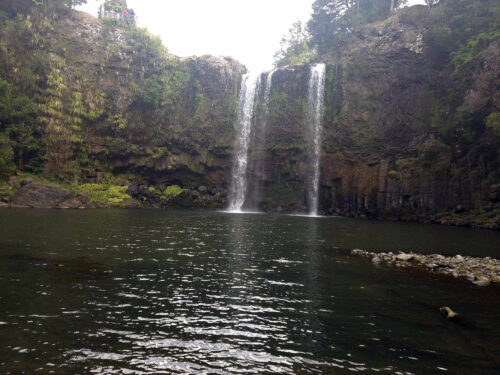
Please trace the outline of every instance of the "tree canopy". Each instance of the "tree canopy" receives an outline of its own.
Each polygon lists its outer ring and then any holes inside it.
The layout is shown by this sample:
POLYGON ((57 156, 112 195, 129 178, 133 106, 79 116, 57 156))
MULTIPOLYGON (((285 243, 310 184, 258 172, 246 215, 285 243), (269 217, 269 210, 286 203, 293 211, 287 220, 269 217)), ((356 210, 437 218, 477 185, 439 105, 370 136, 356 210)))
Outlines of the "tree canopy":
POLYGON ((280 50, 275 53, 274 58, 276 67, 280 67, 288 65, 306 63, 313 57, 313 51, 309 42, 310 37, 304 25, 298 20, 289 30, 289 34, 282 38, 280 45, 280 50))
POLYGON ((12 17, 19 13, 24 14, 29 13, 37 7, 41 9, 43 12, 54 11, 68 10, 80 5, 87 3, 87 0, 2 0, 2 9, 6 10, 12 17))
POLYGON ((312 42, 320 54, 326 51, 341 47, 346 43, 350 41, 356 28, 364 24, 379 21, 388 17, 393 9, 407 2, 407 0, 316 0, 313 4, 313 14, 311 19, 308 24, 308 29, 311 34, 312 42))
POLYGON ((111 11, 120 12, 124 10, 128 9, 127 1, 125 0, 106 0, 104 3, 104 9, 107 11, 111 11))

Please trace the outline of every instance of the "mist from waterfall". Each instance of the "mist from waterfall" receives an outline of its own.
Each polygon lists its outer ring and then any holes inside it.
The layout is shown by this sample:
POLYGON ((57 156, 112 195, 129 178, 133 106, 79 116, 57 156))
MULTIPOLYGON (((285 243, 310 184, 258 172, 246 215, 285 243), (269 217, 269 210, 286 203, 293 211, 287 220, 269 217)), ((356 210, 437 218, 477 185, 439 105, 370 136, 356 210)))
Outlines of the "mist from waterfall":
POLYGON ((236 128, 238 135, 236 141, 231 186, 229 198, 229 211, 234 212, 241 212, 246 199, 247 187, 247 177, 248 155, 254 110, 255 98, 257 93, 257 89, 261 74, 254 75, 250 73, 243 76, 239 97, 239 104, 236 124, 236 128))
POLYGON ((308 90, 308 103, 307 122, 309 126, 309 132, 311 139, 310 162, 312 169, 310 180, 308 185, 309 216, 318 216, 318 202, 320 178, 321 144, 324 98, 325 84, 326 68, 325 64, 316 64, 311 66, 308 90))

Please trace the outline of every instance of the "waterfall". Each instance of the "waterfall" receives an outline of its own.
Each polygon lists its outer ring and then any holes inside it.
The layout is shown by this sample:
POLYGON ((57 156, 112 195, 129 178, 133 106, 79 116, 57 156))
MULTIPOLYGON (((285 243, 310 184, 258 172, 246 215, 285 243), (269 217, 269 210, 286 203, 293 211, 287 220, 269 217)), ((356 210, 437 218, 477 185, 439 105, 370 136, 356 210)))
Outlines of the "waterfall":
POLYGON ((276 70, 272 70, 268 75, 266 79, 266 82, 264 94, 264 110, 263 108, 264 114, 264 121, 265 123, 263 124, 264 130, 267 126, 267 124, 269 113, 269 106, 272 87, 272 79, 274 74, 276 70))
POLYGON ((249 159, 247 172, 248 182, 247 196, 245 200, 244 209, 249 209, 253 211, 260 211, 266 176, 267 135, 267 131, 269 116, 269 109, 272 86, 273 75, 275 71, 272 71, 267 74, 263 74, 258 86, 259 100, 256 99, 255 127, 252 133, 249 149, 249 159))
POLYGON ((311 178, 308 189, 309 209, 309 216, 316 216, 318 213, 318 201, 320 178, 321 141, 322 133, 323 107, 324 102, 325 80, 325 73, 326 71, 325 64, 317 64, 311 66, 308 90, 308 109, 307 120, 310 128, 311 144, 311 154, 310 154, 312 170, 311 178))
POLYGON ((260 75, 245 74, 242 79, 242 83, 239 98, 239 104, 236 125, 238 136, 236 141, 231 186, 229 201, 229 211, 240 212, 245 202, 247 189, 247 177, 248 155, 249 146, 252 129, 252 123, 255 99, 260 75))

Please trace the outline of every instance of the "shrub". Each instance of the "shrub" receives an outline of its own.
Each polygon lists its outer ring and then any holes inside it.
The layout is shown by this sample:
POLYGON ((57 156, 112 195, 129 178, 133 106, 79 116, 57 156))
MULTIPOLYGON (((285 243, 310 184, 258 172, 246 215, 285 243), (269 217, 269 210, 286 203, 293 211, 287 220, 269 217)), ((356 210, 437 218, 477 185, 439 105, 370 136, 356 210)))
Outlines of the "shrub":
POLYGON ((90 203, 98 203, 114 205, 118 205, 126 199, 130 199, 131 198, 126 192, 128 188, 127 186, 115 186, 111 185, 91 184, 84 184, 82 185, 74 185, 73 190, 78 194, 84 194, 88 196, 90 203))
POLYGON ((500 112, 494 112, 489 115, 486 119, 486 126, 491 129, 497 133, 497 135, 500 135, 500 112))
POLYGON ((186 190, 177 185, 170 185, 172 186, 168 186, 164 191, 161 197, 162 199, 166 200, 170 200, 178 196, 184 192, 186 190))

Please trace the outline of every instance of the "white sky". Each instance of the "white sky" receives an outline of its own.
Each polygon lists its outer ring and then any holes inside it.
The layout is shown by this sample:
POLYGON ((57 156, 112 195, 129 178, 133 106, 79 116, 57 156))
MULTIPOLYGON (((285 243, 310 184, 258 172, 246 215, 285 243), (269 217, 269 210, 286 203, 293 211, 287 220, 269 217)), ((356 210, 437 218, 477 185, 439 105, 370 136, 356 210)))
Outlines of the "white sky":
MULTIPOLYGON (((263 71, 272 69, 273 55, 279 48, 281 39, 295 21, 299 20, 306 21, 310 18, 313 0, 127 0, 128 6, 134 9, 140 26, 148 28, 150 32, 159 36, 170 52, 179 56, 185 56, 209 54, 217 56, 230 56, 237 59, 253 71, 263 71)), ((103 0, 88 0, 88 4, 79 8, 96 16, 98 6, 103 0)), ((423 3, 423 0, 410 0, 412 4, 423 3)))

